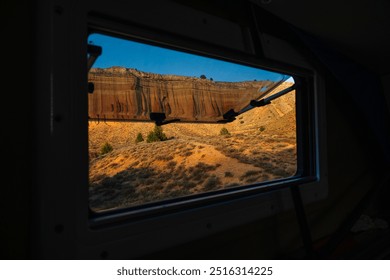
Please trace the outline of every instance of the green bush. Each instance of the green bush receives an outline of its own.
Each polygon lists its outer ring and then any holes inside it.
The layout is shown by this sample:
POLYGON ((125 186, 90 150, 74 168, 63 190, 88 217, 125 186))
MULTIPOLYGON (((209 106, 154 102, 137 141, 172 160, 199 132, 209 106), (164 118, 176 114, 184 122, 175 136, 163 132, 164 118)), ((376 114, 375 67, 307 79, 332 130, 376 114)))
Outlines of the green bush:
POLYGON ((143 142, 144 140, 144 139, 141 133, 138 133, 136 138, 135 143, 143 142))
POLYGON ((224 135, 222 136, 226 135, 230 135, 230 133, 224 126, 222 129, 221 127, 220 134, 220 135, 224 135))
POLYGON ((161 126, 158 126, 156 125, 153 131, 150 131, 147 137, 147 141, 148 143, 155 142, 164 141, 168 139, 166 135, 163 132, 163 130, 161 126))
POLYGON ((102 155, 106 154, 112 151, 113 149, 112 145, 111 145, 107 142, 101 147, 100 154, 102 155))
POLYGON ((259 130, 262 132, 265 131, 266 128, 264 126, 260 126, 259 130))

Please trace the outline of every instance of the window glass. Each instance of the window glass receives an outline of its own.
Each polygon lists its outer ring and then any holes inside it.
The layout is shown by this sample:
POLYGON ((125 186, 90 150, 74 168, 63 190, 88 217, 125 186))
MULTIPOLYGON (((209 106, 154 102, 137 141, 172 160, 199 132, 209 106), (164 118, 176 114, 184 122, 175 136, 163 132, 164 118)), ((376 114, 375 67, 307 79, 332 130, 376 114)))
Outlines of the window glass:
POLYGON ((88 94, 89 136, 89 196, 91 210, 98 211, 135 206, 153 202, 253 184, 293 176, 297 170, 296 141, 295 90, 274 100, 267 106, 256 108, 250 107, 250 101, 265 98, 293 85, 293 79, 283 74, 191 54, 98 34, 93 34, 88 37, 89 44, 101 46, 102 52, 89 71, 88 82, 93 85, 93 93, 88 94))

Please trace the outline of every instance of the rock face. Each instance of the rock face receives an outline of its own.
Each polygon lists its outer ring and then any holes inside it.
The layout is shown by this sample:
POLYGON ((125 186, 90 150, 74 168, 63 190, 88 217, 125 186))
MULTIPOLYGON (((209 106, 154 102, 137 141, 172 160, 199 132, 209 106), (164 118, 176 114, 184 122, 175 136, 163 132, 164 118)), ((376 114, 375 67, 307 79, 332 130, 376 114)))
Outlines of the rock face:
POLYGON ((179 119, 183 121, 192 121, 215 122, 223 119, 223 115, 233 109, 236 113, 247 106, 251 100, 261 98, 277 85, 274 81, 232 82, 218 82, 192 77, 147 73, 132 69, 120 67, 113 67, 105 69, 94 68, 90 71, 88 80, 94 84, 94 93, 89 95, 89 118, 94 119, 117 120, 150 120, 150 113, 164 113, 167 119, 179 119))

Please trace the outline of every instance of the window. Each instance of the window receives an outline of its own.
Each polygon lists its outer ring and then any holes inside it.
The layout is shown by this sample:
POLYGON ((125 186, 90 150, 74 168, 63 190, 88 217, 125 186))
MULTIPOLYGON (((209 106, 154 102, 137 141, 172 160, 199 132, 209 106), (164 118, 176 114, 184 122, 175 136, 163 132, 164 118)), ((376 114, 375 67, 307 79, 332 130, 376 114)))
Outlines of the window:
POLYGON ((325 93, 322 80, 306 56, 274 32, 267 34, 250 22, 258 17, 250 12, 244 22, 231 20, 197 10, 174 1, 130 1, 89 1, 75 8, 71 1, 60 1, 54 5, 47 3, 38 8, 46 24, 40 25, 34 50, 37 56, 34 113, 37 137, 34 142, 36 152, 35 215, 39 232, 34 243, 44 258, 94 258, 132 259, 253 222, 293 208, 290 186, 300 186, 304 203, 319 201, 327 196, 325 93), (166 82, 166 74, 192 81, 188 97, 197 89, 198 97, 186 100, 184 93, 172 103, 171 94, 178 83, 166 82), (156 125, 163 130, 152 135, 165 135, 168 140, 147 143, 149 133, 155 129, 156 125), (169 92, 170 96, 160 96, 147 85, 159 74, 160 93, 169 92), (146 67, 155 65, 156 51, 162 52, 157 56, 159 65, 169 65, 168 72, 146 67), (168 55, 183 58, 174 60, 185 64, 180 72, 175 70, 176 63, 168 55), (201 98, 202 88, 207 88, 214 98, 201 98), (257 84, 254 91, 246 91, 246 86, 257 84), (238 95, 227 101, 225 92, 238 95), (231 79, 249 73, 256 73, 236 80, 231 79), (232 77, 220 77, 221 72, 232 77), (134 78, 133 87, 127 87, 134 78), (227 85, 235 88, 229 92, 227 85), (186 110, 180 110, 184 103, 186 110))
POLYGON ((267 182, 293 177, 298 169, 294 79, 288 75, 245 65, 117 38, 93 32, 88 39, 90 46, 101 46, 102 52, 89 71, 88 80, 91 89, 88 98, 89 136, 89 206, 94 212, 151 205, 179 199, 184 200, 237 189, 258 186, 267 182), (278 92, 280 97, 272 99, 278 92), (262 102, 269 99, 273 102, 262 102))

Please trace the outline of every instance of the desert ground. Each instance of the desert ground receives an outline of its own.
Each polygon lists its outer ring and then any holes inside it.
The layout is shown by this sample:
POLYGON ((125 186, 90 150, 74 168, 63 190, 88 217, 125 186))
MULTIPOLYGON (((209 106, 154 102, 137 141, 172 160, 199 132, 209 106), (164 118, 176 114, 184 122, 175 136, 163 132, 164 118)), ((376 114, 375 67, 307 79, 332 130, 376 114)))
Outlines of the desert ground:
MULTIPOLYGON (((233 123, 221 124, 172 123, 160 127, 169 140, 147 143, 147 134, 155 128, 154 123, 136 122, 105 122, 89 121, 89 155, 90 159, 89 178, 90 208, 95 211, 135 206, 151 202, 241 186, 292 176, 296 173, 296 147, 295 92, 291 92, 264 107, 256 108, 241 115, 233 123), (102 154, 102 148, 107 143, 113 150, 102 154), (145 141, 136 142, 137 134, 141 134, 145 141), (226 128, 229 133, 221 136, 221 128, 226 128)), ((290 85, 286 82, 278 90, 290 85)))

